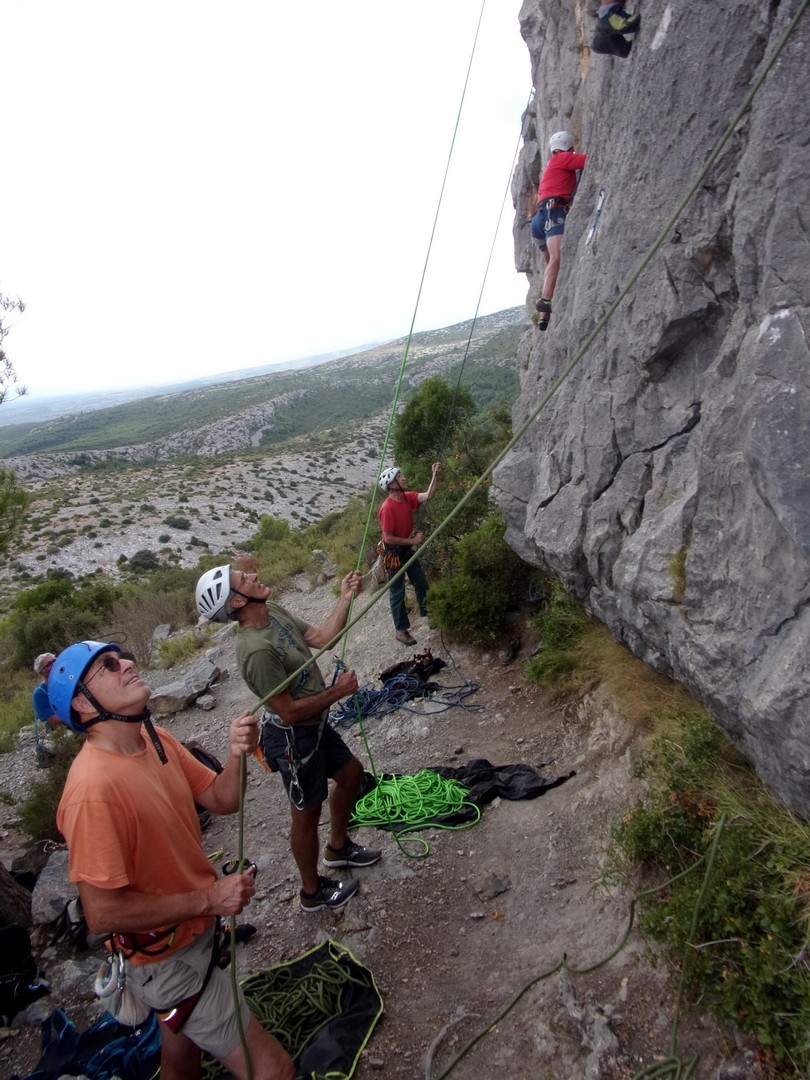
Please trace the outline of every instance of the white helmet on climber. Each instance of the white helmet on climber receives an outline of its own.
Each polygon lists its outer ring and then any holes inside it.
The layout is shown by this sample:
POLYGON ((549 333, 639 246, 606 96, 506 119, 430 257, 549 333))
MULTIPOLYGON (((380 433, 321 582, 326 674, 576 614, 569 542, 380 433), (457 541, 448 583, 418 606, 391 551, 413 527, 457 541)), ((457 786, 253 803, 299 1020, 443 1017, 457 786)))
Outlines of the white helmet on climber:
POLYGON ((553 133, 549 140, 549 149, 552 154, 558 151, 568 150, 572 150, 575 144, 574 137, 567 131, 564 130, 553 133))
POLYGON ((387 492, 390 485, 395 481, 401 470, 396 465, 383 470, 379 479, 379 487, 385 492, 387 492))

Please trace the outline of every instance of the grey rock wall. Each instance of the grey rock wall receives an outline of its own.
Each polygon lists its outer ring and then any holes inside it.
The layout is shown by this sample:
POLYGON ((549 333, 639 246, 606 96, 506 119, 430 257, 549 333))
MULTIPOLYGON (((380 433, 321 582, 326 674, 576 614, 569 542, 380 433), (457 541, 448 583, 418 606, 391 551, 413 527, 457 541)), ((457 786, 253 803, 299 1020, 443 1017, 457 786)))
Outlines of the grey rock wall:
MULTIPOLYGON (((810 816, 810 609, 810 373, 807 336, 810 268, 810 162, 807 101, 810 90, 810 20, 805 15, 706 179, 667 234, 663 247, 577 367, 495 474, 493 490, 508 520, 507 540, 523 558, 556 574, 620 640, 656 669, 670 673, 703 700, 775 794, 803 816, 810 816)), ((693 4, 637 0, 643 23, 628 60, 589 53, 596 0, 524 0, 519 23, 530 52, 536 95, 524 119, 524 148, 514 181, 516 266, 529 276, 528 311, 539 294, 543 266, 527 224, 550 133, 567 127, 590 156, 567 223, 551 328, 542 335, 532 328, 521 343, 522 391, 513 416, 516 429, 558 378, 674 212, 798 7, 800 0, 730 0, 693 4), (606 195, 594 242, 585 243, 600 188, 606 195)))

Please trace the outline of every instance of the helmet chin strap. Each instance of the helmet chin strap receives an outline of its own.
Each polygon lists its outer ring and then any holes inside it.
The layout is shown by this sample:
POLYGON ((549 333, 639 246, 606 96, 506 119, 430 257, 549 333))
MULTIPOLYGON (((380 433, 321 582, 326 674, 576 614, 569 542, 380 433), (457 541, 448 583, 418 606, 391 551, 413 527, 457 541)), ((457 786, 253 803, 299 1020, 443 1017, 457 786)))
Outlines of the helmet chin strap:
POLYGON ((264 598, 258 598, 249 596, 236 589, 231 589, 231 595, 237 595, 243 598, 248 603, 253 603, 266 605, 268 599, 264 598))
POLYGON ((142 723, 162 763, 167 764, 166 754, 151 720, 151 712, 145 708, 139 713, 134 715, 124 715, 115 713, 105 709, 98 701, 83 682, 79 682, 77 688, 97 711, 98 715, 84 723, 85 729, 105 720, 114 720, 125 723, 142 723))

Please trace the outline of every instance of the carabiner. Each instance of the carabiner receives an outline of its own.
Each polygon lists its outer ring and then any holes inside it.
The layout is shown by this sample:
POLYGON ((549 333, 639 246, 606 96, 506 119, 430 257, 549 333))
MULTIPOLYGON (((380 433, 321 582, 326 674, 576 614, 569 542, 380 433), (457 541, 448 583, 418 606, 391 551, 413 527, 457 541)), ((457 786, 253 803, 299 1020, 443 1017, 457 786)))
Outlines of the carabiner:
POLYGON ((244 858, 240 861, 234 858, 229 860, 222 865, 222 874, 227 876, 236 873, 252 872, 254 879, 257 875, 257 865, 253 862, 244 858))

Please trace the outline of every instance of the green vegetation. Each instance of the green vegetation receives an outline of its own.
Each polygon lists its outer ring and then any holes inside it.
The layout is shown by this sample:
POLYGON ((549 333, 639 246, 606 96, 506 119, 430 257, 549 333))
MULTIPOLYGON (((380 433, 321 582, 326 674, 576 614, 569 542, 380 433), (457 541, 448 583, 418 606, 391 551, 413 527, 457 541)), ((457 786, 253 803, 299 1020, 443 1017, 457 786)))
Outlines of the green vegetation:
POLYGON ((177 514, 168 514, 163 520, 163 524, 176 529, 186 531, 191 528, 191 523, 188 518, 177 514))
POLYGON ((657 715, 657 734, 642 765, 650 784, 649 794, 615 828, 613 858, 609 879, 633 882, 639 865, 663 885, 660 891, 642 898, 641 926, 659 944, 674 967, 685 972, 692 995, 755 1035, 778 1063, 789 1065, 796 1075, 806 1076, 810 1067, 810 964, 806 955, 810 925, 810 827, 772 800, 748 767, 741 761, 704 710, 694 703, 657 715), (704 858, 713 839, 718 839, 715 863, 707 870, 704 858), (700 898, 699 915, 694 933, 691 924, 700 898), (699 895, 708 872, 705 895, 699 895))
POLYGON ((606 687, 619 712, 652 734, 638 771, 648 783, 648 793, 616 824, 603 882, 608 888, 618 883, 639 894, 640 925, 684 979, 688 997, 756 1035, 777 1074, 806 1076, 810 1067, 810 963, 806 954, 810 924, 810 827, 773 800, 704 710, 680 686, 650 670, 610 637, 558 584, 546 583, 545 606, 536 619, 542 648, 527 666, 527 672, 555 694, 582 693, 597 683, 606 687), (707 858, 715 837, 719 844, 707 877, 707 858))
POLYGON ((199 633, 195 631, 160 641, 157 649, 159 662, 162 668, 171 668, 178 664, 185 662, 210 643, 210 633, 199 633))
POLYGON ((28 685, 31 681, 19 671, 14 677, 5 676, 0 693, 0 753, 8 753, 13 749, 18 732, 33 722, 32 694, 35 683, 28 685))
POLYGON ((34 783, 28 796, 21 805, 20 814, 22 826, 32 839, 39 842, 64 842, 56 826, 56 812, 70 767, 84 740, 64 728, 55 733, 52 743, 54 757, 42 780, 34 783))
POLYGON ((111 582, 87 580, 77 585, 66 575, 51 578, 29 590, 19 593, 12 604, 10 613, 0 624, 0 638, 4 638, 10 647, 16 664, 23 669, 29 668, 36 655, 47 650, 57 651, 60 644, 92 637, 102 620, 110 614, 118 590, 111 582))
POLYGON ((503 628, 507 612, 518 607, 527 590, 530 570, 508 546, 503 539, 506 524, 500 516, 493 514, 476 530, 459 540, 455 547, 450 575, 434 585, 428 595, 428 607, 432 625, 482 645, 496 640, 503 628))
POLYGON ((31 500, 28 494, 19 483, 13 470, 0 467, 0 556, 7 555, 19 538, 22 530, 25 511, 31 500))

